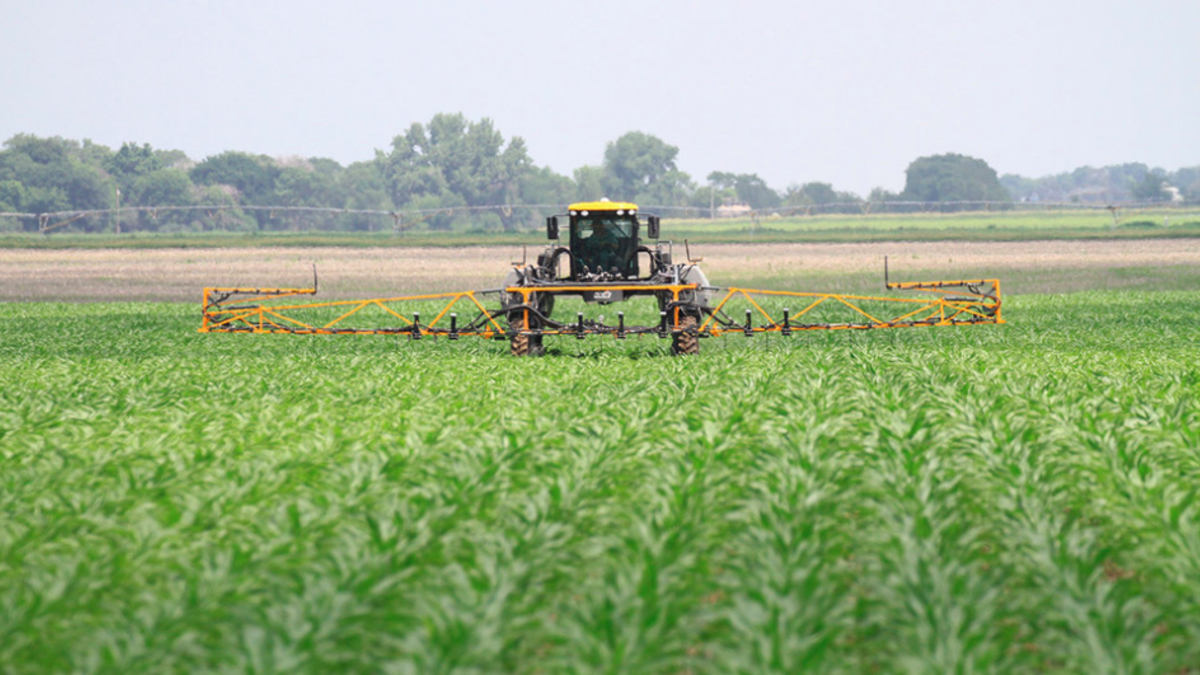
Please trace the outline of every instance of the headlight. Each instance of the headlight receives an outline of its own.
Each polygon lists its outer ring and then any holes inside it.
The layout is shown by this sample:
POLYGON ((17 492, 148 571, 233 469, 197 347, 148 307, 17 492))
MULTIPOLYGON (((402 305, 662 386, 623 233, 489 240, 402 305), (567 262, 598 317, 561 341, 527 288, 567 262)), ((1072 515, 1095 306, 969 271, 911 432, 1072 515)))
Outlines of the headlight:
POLYGON ((622 210, 617 210, 617 212, 616 212, 618 216, 622 216, 624 215, 624 211, 622 210))
POLYGON ((580 213, 581 216, 585 217, 589 215, 589 212, 586 210, 582 211, 580 213))

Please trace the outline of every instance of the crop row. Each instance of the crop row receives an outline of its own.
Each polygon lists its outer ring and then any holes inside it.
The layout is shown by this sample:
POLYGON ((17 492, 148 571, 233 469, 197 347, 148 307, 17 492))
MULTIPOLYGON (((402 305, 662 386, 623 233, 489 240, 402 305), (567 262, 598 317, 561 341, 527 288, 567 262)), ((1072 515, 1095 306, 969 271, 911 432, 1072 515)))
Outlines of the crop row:
POLYGON ((546 359, 511 360, 503 343, 319 336, 197 335, 195 308, 169 305, 5 305, 0 318, 0 672, 720 672, 1171 672, 1200 663, 1200 510, 1195 489, 1200 473, 1199 297, 1184 293, 1015 297, 1005 326, 707 340, 695 359, 671 359, 663 340, 560 340, 546 359))

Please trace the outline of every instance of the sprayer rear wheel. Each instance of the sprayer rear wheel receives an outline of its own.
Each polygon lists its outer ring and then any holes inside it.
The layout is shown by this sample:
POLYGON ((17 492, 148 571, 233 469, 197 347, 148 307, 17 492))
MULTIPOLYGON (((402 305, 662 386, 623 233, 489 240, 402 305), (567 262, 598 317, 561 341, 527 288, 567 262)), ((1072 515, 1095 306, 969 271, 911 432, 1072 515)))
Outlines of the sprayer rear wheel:
POLYGON ((521 334, 517 334, 512 337, 510 344, 511 355, 517 357, 530 356, 530 336, 521 334))
POLYGON ((693 316, 687 315, 680 319, 679 327, 682 331, 672 336, 672 355, 694 355, 698 354, 699 348, 699 336, 696 330, 698 327, 698 320, 693 316))
MULTIPOLYGON (((524 320, 518 316, 510 321, 510 331, 512 335, 510 342, 510 355, 519 357, 528 356, 540 356, 543 352, 542 335, 535 336, 519 333, 524 327, 524 320)), ((531 320, 531 328, 536 328, 535 323, 531 320)))

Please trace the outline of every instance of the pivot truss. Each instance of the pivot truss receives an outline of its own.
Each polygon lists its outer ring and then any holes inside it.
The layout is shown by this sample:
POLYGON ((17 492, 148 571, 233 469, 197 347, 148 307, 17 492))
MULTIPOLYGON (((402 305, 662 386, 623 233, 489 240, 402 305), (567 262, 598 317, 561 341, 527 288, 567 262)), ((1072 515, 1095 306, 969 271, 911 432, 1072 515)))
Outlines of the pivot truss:
POLYGON ((292 334, 405 334, 414 339, 442 336, 454 340, 464 336, 506 340, 518 334, 575 336, 606 335, 620 339, 630 335, 668 336, 691 332, 703 337, 717 337, 731 334, 790 333, 811 330, 851 330, 992 324, 1003 324, 999 279, 946 281, 886 283, 887 290, 906 292, 900 296, 875 296, 737 288, 698 288, 694 285, 607 285, 606 290, 658 296, 666 310, 658 313, 655 325, 626 325, 624 312, 616 312, 616 320, 586 319, 580 311, 572 322, 556 322, 538 310, 547 296, 574 295, 601 287, 574 285, 554 285, 314 303, 296 303, 294 297, 315 295, 317 288, 205 288, 201 332, 287 333, 292 334), (698 293, 711 293, 707 306, 698 306, 686 300, 698 293), (499 306, 501 293, 511 299, 506 309, 499 306), (489 308, 480 299, 489 295, 496 296, 489 308), (422 322, 422 313, 432 319, 422 322))

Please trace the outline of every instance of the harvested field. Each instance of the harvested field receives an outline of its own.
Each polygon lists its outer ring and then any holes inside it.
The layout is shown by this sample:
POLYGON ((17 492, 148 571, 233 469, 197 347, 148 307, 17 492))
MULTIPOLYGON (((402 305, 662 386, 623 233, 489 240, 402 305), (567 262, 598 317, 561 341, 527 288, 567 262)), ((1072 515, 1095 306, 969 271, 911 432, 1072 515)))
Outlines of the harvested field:
MULTIPOLYGON (((298 286, 311 282, 310 265, 317 264, 323 297, 340 298, 488 288, 498 285, 510 262, 521 257, 521 249, 515 246, 446 248, 297 248, 33 250, 0 249, 0 301, 194 301, 205 285, 298 286)), ((718 244, 693 246, 692 253, 703 257, 708 276, 718 285, 751 284, 837 291, 873 289, 880 280, 884 255, 889 256, 895 278, 910 279, 999 276, 1009 293, 1043 293, 1101 289, 1193 288, 1200 277, 1200 240, 1190 239, 1151 240, 995 242, 910 242, 810 244, 718 244)), ((683 258, 682 246, 675 247, 676 258, 683 258)), ((531 257, 540 248, 529 246, 531 257)))

